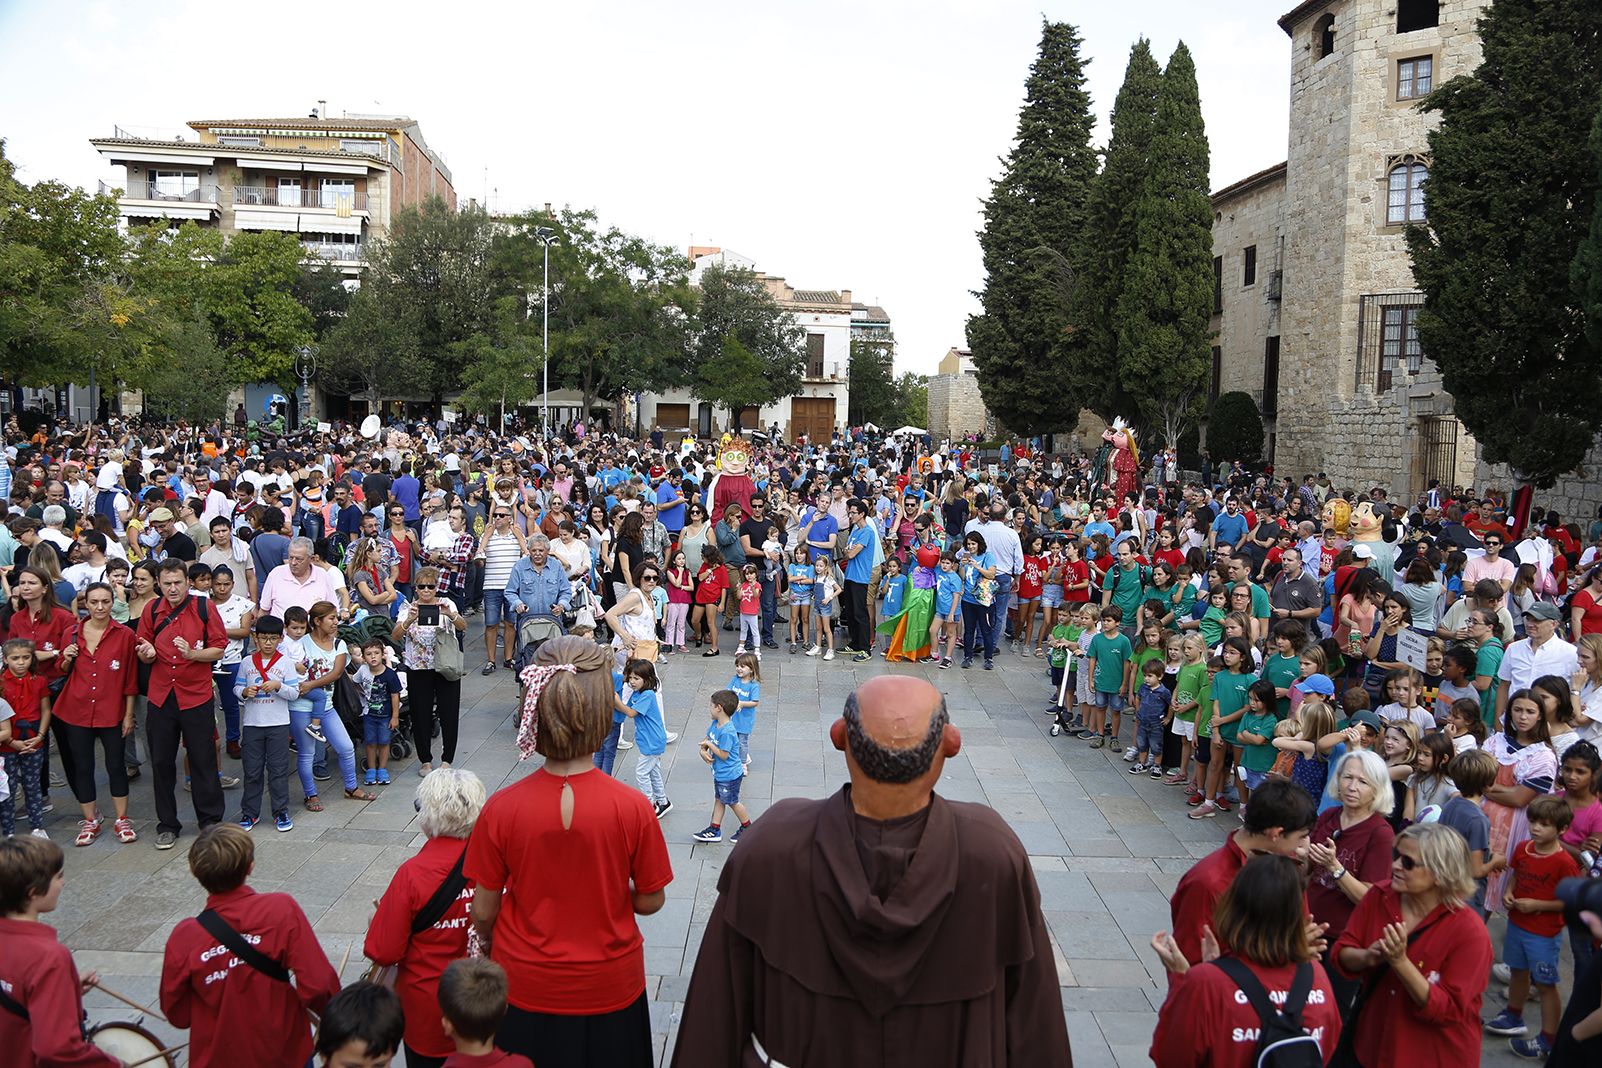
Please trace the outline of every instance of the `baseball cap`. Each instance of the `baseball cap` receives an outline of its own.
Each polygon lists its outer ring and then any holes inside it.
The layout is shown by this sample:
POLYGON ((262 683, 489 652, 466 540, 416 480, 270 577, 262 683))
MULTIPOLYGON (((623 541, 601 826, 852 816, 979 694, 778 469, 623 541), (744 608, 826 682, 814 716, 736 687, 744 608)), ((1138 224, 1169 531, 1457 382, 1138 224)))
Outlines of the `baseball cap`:
POLYGON ((1303 692, 1332 697, 1335 691, 1333 682, 1328 675, 1321 673, 1315 673, 1302 680, 1299 685, 1303 692))
POLYGON ((151 522, 161 522, 172 521, 174 518, 174 513, 169 509, 165 507, 158 507, 150 513, 149 518, 151 522))
POLYGON ((1375 558, 1371 548, 1364 544, 1358 544, 1353 549, 1354 558, 1367 560, 1375 558))
POLYGON ((1533 603, 1525 611, 1523 616, 1527 619, 1534 619, 1546 621, 1557 621, 1561 620, 1561 614, 1557 606, 1547 602, 1538 601, 1533 603))
POLYGON ((1349 725, 1364 725, 1369 727, 1377 733, 1382 733, 1383 727, 1379 718, 1375 712, 1367 709, 1356 711, 1349 719, 1349 725))

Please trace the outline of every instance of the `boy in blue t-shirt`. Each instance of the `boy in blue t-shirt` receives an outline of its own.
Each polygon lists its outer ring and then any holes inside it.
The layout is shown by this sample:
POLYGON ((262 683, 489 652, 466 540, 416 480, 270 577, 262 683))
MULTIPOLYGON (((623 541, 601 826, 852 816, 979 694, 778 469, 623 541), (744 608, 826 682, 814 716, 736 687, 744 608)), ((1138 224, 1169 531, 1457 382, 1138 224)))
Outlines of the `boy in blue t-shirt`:
POLYGON ((625 682, 630 691, 626 702, 621 696, 615 699, 617 710, 635 721, 635 741, 638 751, 636 778, 638 786, 652 802, 656 817, 660 820, 673 806, 667 795, 660 764, 667 742, 667 735, 658 693, 658 681, 654 663, 636 658, 628 660, 624 668, 625 682))
POLYGON ((956 641, 961 627, 960 618, 960 606, 963 584, 954 553, 944 552, 941 557, 935 592, 935 610, 930 629, 930 645, 931 655, 939 656, 941 669, 949 668, 954 654, 956 641), (946 640, 946 651, 941 655, 940 646, 942 633, 946 640))
POLYGON ((628 701, 624 694, 625 686, 623 671, 613 671, 613 680, 615 697, 611 728, 602 746, 593 756, 594 766, 609 776, 612 774, 621 736, 622 726, 626 717, 619 708, 628 701))
POLYGON ((368 767, 364 780, 365 785, 389 784, 388 763, 392 733, 399 725, 399 706, 402 687, 397 671, 388 666, 385 643, 374 637, 362 646, 363 665, 354 676, 364 700, 362 720, 363 737, 368 767))
POLYGON ((1165 667, 1163 658, 1154 658, 1145 662, 1142 670, 1143 682, 1138 692, 1137 718, 1134 745, 1137 754, 1128 774, 1134 775, 1149 772, 1153 778, 1160 778, 1164 728, 1171 719, 1172 691, 1162 684, 1165 667))
POLYGON ((714 801, 711 822, 707 827, 693 836, 697 842, 717 842, 723 840, 720 826, 725 806, 731 807, 741 826, 730 836, 730 843, 736 842, 751 822, 747 809, 739 799, 745 769, 738 752, 739 739, 732 717, 741 703, 734 690, 720 690, 711 695, 710 710, 712 721, 705 736, 698 745, 701 758, 712 767, 714 780, 714 801))
POLYGON ((1129 639, 1121 631, 1123 612, 1119 605, 1113 604, 1104 608, 1100 615, 1100 631, 1091 639, 1082 671, 1089 672, 1092 706, 1087 729, 1095 733, 1090 748, 1117 747, 1121 724, 1121 714, 1131 689, 1133 647, 1129 639))

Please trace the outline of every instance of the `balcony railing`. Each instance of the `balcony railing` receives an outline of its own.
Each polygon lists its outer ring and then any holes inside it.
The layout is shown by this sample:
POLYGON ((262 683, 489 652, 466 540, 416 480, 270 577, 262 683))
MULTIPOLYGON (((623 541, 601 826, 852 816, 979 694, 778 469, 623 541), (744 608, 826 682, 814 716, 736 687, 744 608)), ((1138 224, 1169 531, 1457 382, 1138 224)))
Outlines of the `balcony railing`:
POLYGON ((308 257, 314 257, 333 262, 364 262, 364 243, 303 242, 303 249, 308 257))
MULTIPOLYGON (((201 185, 186 190, 151 182, 134 182, 120 195, 126 199, 215 204, 219 202, 218 187, 214 185, 201 185)), ((99 184, 99 192, 104 195, 115 195, 119 187, 101 180, 99 184)))
POLYGON ((837 361, 831 361, 822 363, 809 363, 804 374, 804 379, 808 381, 839 381, 843 379, 841 362, 837 361))
POLYGON ((233 201, 235 205, 293 208, 311 208, 338 209, 343 201, 352 211, 366 211, 366 193, 342 188, 322 188, 304 189, 277 187, 235 186, 233 190, 233 201))

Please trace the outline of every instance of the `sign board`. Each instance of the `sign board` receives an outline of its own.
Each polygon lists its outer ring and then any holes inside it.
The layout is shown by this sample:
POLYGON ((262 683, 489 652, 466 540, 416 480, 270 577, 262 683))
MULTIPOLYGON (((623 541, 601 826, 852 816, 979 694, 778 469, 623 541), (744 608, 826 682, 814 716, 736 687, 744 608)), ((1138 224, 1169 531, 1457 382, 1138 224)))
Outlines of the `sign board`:
POLYGON ((993 481, 998 479, 1000 474, 1000 469, 998 464, 992 463, 987 465, 987 469, 988 477, 993 481))
POLYGON ((1396 653, 1397 660, 1408 665, 1421 673, 1425 671, 1428 646, 1428 639, 1423 635, 1409 628, 1401 631, 1397 634, 1396 653))
POLYGON ((317 429, 319 432, 326 433, 331 432, 332 428, 331 424, 327 422, 323 422, 319 421, 317 424, 317 429))

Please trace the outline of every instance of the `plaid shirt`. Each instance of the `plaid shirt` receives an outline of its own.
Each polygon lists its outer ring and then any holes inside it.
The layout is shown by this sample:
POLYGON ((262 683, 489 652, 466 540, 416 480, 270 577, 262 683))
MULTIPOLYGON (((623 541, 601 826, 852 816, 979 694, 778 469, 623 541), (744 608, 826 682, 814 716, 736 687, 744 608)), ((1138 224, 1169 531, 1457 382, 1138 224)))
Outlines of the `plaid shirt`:
POLYGON ((443 592, 467 593, 469 568, 477 547, 477 541, 471 533, 464 532, 458 534, 446 553, 447 561, 441 571, 441 587, 443 592))

